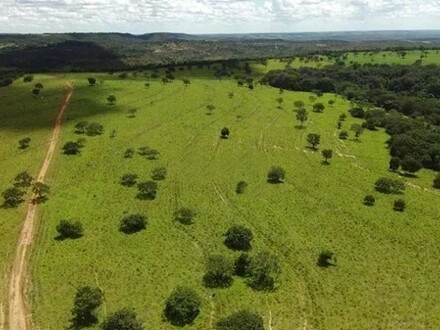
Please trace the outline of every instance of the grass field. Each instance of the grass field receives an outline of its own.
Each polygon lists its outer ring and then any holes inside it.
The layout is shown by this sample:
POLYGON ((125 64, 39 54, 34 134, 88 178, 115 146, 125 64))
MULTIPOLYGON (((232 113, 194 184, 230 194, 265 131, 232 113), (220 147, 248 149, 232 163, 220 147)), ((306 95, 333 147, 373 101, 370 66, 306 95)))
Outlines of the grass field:
POLYGON ((375 64, 394 64, 411 65, 415 63, 416 61, 421 60, 421 64, 425 65, 432 64, 440 65, 440 54, 438 50, 426 50, 422 51, 418 50, 413 50, 411 51, 406 51, 404 56, 399 52, 384 51, 378 52, 363 52, 347 53, 347 58, 346 62, 349 63, 354 62, 362 64, 370 63, 375 64))
MULTIPOLYGON (((439 224, 440 204, 438 194, 430 188, 434 173, 422 170, 418 178, 404 178, 409 183, 404 196, 408 206, 404 213, 393 212, 392 205, 396 197, 377 194, 372 187, 379 176, 398 176, 387 171, 389 157, 385 145, 387 137, 383 132, 364 132, 360 142, 338 140, 335 125, 338 117, 349 109, 349 103, 335 95, 324 95, 319 101, 337 100, 321 114, 311 112, 305 129, 298 129, 293 110, 294 100, 303 100, 311 111, 309 93, 283 92, 284 104, 282 109, 277 108, 278 89, 256 86, 254 90, 238 86, 234 80, 214 80, 208 71, 179 72, 180 77, 190 77, 191 85, 187 87, 179 80, 166 85, 154 80, 148 89, 141 79, 121 80, 106 74, 94 74, 100 83, 93 87, 87 86, 87 74, 72 74, 67 77, 75 86, 74 96, 67 112, 60 145, 80 137, 74 133, 74 126, 80 119, 104 124, 105 132, 100 136, 88 138, 80 156, 56 154, 48 182, 52 190, 48 201, 39 208, 40 227, 32 262, 32 307, 34 320, 39 329, 57 330, 67 327, 76 287, 84 285, 100 286, 105 291, 105 303, 99 312, 100 319, 121 307, 134 307, 148 329, 173 329, 161 319, 164 301, 175 286, 184 284, 194 288, 203 298, 202 310, 191 329, 211 329, 211 323, 239 309, 247 308, 264 316, 267 329, 270 315, 273 329, 435 329, 440 327, 439 224), (271 293, 254 292, 238 277, 231 288, 214 290, 202 287, 205 260, 209 255, 219 253, 232 258, 239 255, 223 246, 223 235, 231 224, 242 224, 252 228, 254 237, 252 253, 267 249, 279 255, 283 269, 278 290, 271 293), (152 169, 157 166, 167 166, 167 180, 159 182, 158 197, 153 201, 135 200, 136 190, 119 185, 119 178, 126 172, 138 173, 140 180, 148 180, 152 169), (75 240, 57 241, 55 228, 60 219, 78 219, 85 227, 85 237, 75 240), (125 235, 118 231, 119 221, 125 214, 145 213, 149 222, 146 230, 133 235, 125 235), (330 166, 321 165, 321 153, 307 150, 306 135, 311 132, 321 133, 321 148, 331 148, 335 152, 330 166), (176 225, 172 220, 173 211, 182 206, 194 208, 197 213, 194 225, 187 227, 176 225), (131 159, 123 159, 125 148, 137 148, 148 145, 161 151, 159 160, 149 161, 138 155, 131 159), (287 172, 285 184, 273 185, 266 182, 267 170, 273 165, 282 165, 287 172), (317 257, 323 248, 336 252, 337 267, 322 269, 316 266, 317 257), (363 197, 370 192, 376 196, 378 205, 371 207, 362 206, 363 197), (245 194, 235 195, 235 184, 244 179, 249 185, 245 194), (220 128, 230 127, 231 135, 226 141, 219 138, 220 128), (113 107, 105 103, 108 94, 115 94, 119 100, 113 107), (209 103, 217 108, 208 116, 206 109, 209 103), (132 109, 137 109, 136 118, 129 118, 128 113, 132 109)), ((46 124, 31 131, 47 134, 46 124)), ((349 117, 342 128, 348 129, 355 120, 349 117)), ((0 210, 13 218, 19 211, 0 210)), ((2 151, 8 156, 18 150, 2 151)), ((15 141, 21 133, 8 137, 15 141)), ((1 180, 10 180, 13 172, 1 180)), ((18 217, 12 229, 17 231, 18 217)))
MULTIPOLYGON (((0 89, 0 96, 2 103, 0 110, 0 138, 2 145, 0 152, 1 169, 0 174, 0 188, 2 192, 14 184, 14 178, 18 173, 26 170, 35 176, 46 152, 46 144, 50 136, 54 120, 60 103, 64 97, 65 88, 62 81, 56 77, 37 75, 32 83, 15 82, 13 86, 0 89), (44 86, 42 97, 34 98, 31 93, 32 85, 37 82, 41 82, 44 86), (32 140, 29 148, 25 150, 20 150, 18 140, 29 136, 32 140)), ((0 291, 1 303, 5 304, 7 295, 8 274, 10 269, 18 235, 27 206, 23 204, 16 209, 10 209, 0 208, 0 273, 1 279, 0 291)))

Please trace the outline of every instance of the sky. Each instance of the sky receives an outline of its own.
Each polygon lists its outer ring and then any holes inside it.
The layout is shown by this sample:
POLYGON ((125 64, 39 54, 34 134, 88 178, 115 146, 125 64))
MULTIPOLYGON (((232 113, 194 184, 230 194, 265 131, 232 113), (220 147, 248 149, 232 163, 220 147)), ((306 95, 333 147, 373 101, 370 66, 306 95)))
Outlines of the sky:
POLYGON ((216 33, 289 32, 382 30, 440 29, 440 0, 331 0, 327 1, 321 0, 0 0, 0 33, 88 32, 127 32, 137 34, 153 32, 179 32, 195 34, 216 33))

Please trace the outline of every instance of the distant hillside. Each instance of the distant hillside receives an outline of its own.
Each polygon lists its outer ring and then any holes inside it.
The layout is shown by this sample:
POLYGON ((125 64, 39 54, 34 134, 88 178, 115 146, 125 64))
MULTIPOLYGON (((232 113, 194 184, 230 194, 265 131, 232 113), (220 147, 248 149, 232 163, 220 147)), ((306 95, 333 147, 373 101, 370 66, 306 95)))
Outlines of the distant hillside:
POLYGON ((251 59, 275 57, 285 57, 335 51, 368 50, 392 48, 407 49, 421 47, 440 48, 440 31, 383 31, 381 32, 338 32, 316 33, 280 33, 205 35, 192 35, 176 33, 152 33, 140 35, 117 33, 74 33, 25 35, 19 34, 0 34, 0 65, 2 69, 32 72, 61 71, 84 71, 125 70, 156 65, 164 65, 180 63, 189 63, 235 59, 251 59))

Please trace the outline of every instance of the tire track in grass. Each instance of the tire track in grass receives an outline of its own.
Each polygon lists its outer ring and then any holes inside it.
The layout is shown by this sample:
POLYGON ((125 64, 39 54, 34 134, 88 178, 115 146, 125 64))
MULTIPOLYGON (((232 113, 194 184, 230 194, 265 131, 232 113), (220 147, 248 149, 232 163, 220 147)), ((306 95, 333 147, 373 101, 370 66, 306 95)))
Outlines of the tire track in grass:
MULTIPOLYGON (((10 279, 9 292, 9 330, 26 330, 31 328, 29 305, 26 300, 25 285, 27 278, 26 272, 28 268, 28 263, 27 252, 31 245, 33 240, 37 205, 33 202, 34 196, 33 196, 28 206, 28 210, 25 218, 16 251, 10 279)), ((52 136, 49 142, 47 153, 42 166, 38 175, 36 181, 44 182, 45 177, 52 160, 53 155, 56 147, 61 129, 61 123, 66 110, 73 94, 73 87, 67 80, 68 91, 58 113, 55 123, 52 136)))

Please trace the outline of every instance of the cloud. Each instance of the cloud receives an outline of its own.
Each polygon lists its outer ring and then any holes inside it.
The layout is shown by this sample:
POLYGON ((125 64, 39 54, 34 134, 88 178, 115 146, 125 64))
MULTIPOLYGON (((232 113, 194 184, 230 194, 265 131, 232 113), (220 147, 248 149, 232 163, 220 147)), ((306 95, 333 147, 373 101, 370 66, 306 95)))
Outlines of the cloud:
POLYGON ((158 31, 169 31, 197 33, 223 32, 228 33, 232 32, 311 31, 368 29, 372 30, 383 29, 440 28, 440 0, 429 1, 409 0, 287 0, 0 0, 0 32, 30 32, 115 31, 139 33, 158 31))

